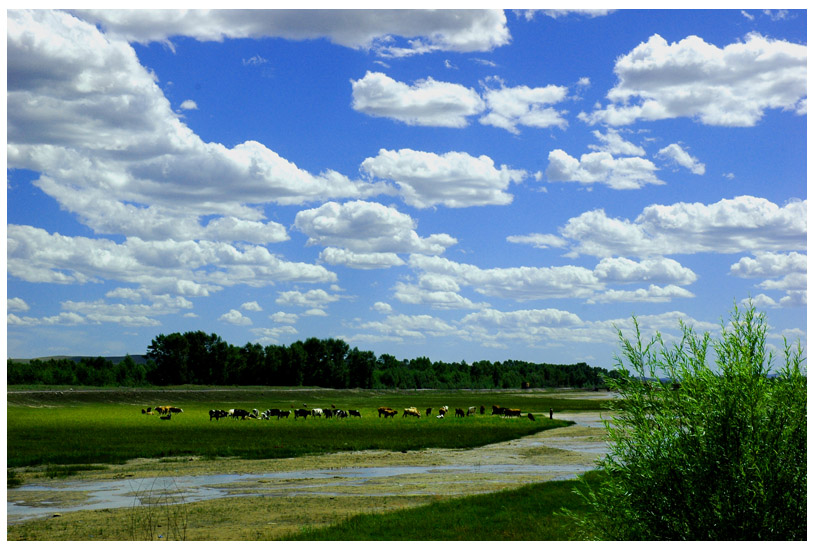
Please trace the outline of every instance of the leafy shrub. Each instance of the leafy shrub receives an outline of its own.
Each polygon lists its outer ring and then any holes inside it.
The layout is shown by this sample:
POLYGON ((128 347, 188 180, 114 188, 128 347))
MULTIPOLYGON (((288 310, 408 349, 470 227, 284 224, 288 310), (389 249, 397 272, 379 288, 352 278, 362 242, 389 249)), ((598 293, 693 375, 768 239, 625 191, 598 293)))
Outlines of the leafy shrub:
POLYGON ((801 345, 794 349, 785 341, 785 363, 776 377, 772 373, 772 358, 765 346, 767 322, 750 304, 743 313, 735 306, 730 324, 722 323, 722 339, 712 342, 709 333, 699 337, 691 328, 681 323, 682 339, 668 347, 658 333, 645 345, 635 318, 636 341, 630 342, 619 332, 625 358, 634 374, 629 374, 618 357, 619 378, 608 381, 621 395, 614 405, 616 417, 606 426, 614 448, 602 462, 606 481, 587 496, 593 510, 590 517, 575 517, 587 538, 617 540, 805 540, 807 523, 806 438, 807 434, 806 385, 801 345), (715 367, 708 365, 709 348, 713 349, 715 367))

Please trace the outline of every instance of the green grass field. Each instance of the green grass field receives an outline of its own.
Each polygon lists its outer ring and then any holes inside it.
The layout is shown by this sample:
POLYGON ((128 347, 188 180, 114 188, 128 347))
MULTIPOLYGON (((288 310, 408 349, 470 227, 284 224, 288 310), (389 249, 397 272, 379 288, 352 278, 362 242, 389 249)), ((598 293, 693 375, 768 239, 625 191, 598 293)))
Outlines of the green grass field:
POLYGON ((432 447, 453 448, 473 447, 516 438, 565 424, 548 419, 548 411, 602 409, 602 401, 559 399, 551 393, 443 391, 363 391, 247 389, 229 390, 117 390, 14 392, 8 393, 7 442, 8 467, 103 463, 121 463, 133 458, 156 458, 185 456, 258 458, 282 458, 308 454, 353 450, 379 449, 403 451, 432 447), (255 420, 209 419, 208 409, 301 408, 305 405, 309 408, 359 409, 363 418, 324 418, 255 420), (438 409, 442 404, 451 407, 446 419, 402 417, 402 412, 392 419, 378 418, 376 408, 386 405, 399 410, 411 406, 438 409), (168 421, 141 413, 141 408, 174 404, 185 411, 168 421), (520 409, 525 413, 534 413, 537 420, 503 418, 489 415, 492 404, 520 409), (462 418, 453 417, 454 409, 481 405, 487 408, 486 414, 462 418))

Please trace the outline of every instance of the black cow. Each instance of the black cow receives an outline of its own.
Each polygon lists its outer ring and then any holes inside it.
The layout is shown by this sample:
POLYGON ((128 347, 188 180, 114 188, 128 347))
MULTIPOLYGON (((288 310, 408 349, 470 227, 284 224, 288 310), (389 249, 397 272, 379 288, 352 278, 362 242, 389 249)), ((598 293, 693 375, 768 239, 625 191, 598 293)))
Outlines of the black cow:
POLYGON ((348 410, 348 414, 349 416, 353 416, 361 418, 361 415, 359 411, 357 410, 348 410))
POLYGON ((311 415, 311 411, 307 409, 296 409, 294 415, 295 421, 298 417, 302 417, 305 418, 310 416, 311 415))
POLYGON ((233 419, 240 419, 242 420, 247 418, 250 416, 250 412, 246 410, 242 409, 234 409, 230 410, 230 415, 231 415, 233 419))
POLYGON ((290 410, 284 410, 286 411, 281 410, 278 416, 278 419, 283 418, 287 418, 289 417, 291 412, 290 410))

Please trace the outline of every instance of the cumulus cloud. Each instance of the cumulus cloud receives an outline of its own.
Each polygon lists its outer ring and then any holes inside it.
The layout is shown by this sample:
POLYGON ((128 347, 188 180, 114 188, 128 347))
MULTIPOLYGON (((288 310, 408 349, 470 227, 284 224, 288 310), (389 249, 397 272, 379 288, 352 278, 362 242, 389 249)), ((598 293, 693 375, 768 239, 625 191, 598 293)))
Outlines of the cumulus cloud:
POLYGON ((468 117, 479 113, 484 109, 484 103, 476 91, 458 84, 439 82, 429 78, 415 82, 411 85, 396 81, 382 73, 369 71, 363 78, 352 82, 352 108, 367 115, 394 119, 409 125, 461 128, 468 125, 468 117))
POLYGON ((545 173, 549 182, 575 182, 586 185, 597 183, 604 184, 616 190, 637 189, 641 188, 647 184, 664 184, 655 174, 658 168, 649 160, 637 157, 614 158, 610 153, 605 151, 583 154, 579 160, 560 149, 555 149, 549 153, 549 163, 545 173))
POLYGON ((573 255, 582 254, 603 257, 620 255, 645 257, 678 254, 690 254, 703 252, 728 253, 801 250, 805 249, 807 240, 806 225, 807 202, 795 200, 781 207, 766 199, 752 196, 742 196, 709 204, 680 202, 670 205, 649 205, 633 220, 608 217, 603 210, 592 210, 570 219, 560 230, 560 237, 576 241, 571 247, 573 255))
POLYGON ((75 14, 93 23, 99 23, 108 34, 130 41, 145 43, 158 41, 171 45, 170 39, 177 36, 189 36, 201 41, 222 41, 226 38, 257 38, 272 37, 300 40, 325 38, 336 44, 350 48, 371 51, 383 56, 400 57, 436 51, 475 52, 488 51, 509 43, 510 36, 503 10, 320 10, 72 10, 75 14))
POLYGON ((480 123, 505 129, 514 134, 519 134, 518 125, 541 128, 554 127, 565 129, 568 124, 563 111, 559 111, 548 105, 563 101, 567 95, 567 87, 552 85, 544 87, 531 88, 526 86, 508 87, 503 86, 499 89, 487 89, 484 94, 484 98, 488 112, 479 119, 480 123))
POLYGON ((692 156, 682 147, 678 143, 673 143, 659 150, 658 157, 662 157, 674 162, 678 165, 686 168, 696 175, 701 175, 705 174, 705 164, 701 163, 698 159, 692 156))
POLYGON ((351 268, 367 270, 385 268, 404 265, 404 261, 395 253, 386 252, 374 253, 358 253, 345 249, 333 247, 326 247, 320 254, 321 261, 334 265, 341 265, 351 268))
POLYGON ((627 125, 639 120, 651 121, 671 118, 688 117, 707 125, 747 127, 755 125, 768 109, 792 110, 804 115, 807 92, 807 46, 750 34, 743 40, 721 48, 693 35, 671 44, 656 34, 616 60, 615 71, 619 81, 607 94, 610 104, 589 114, 582 113, 581 118, 591 124, 600 123, 613 126, 627 125))
POLYGON ((322 289, 315 289, 304 292, 296 290, 280 292, 278 297, 276 303, 283 306, 296 306, 310 308, 310 311, 315 309, 319 310, 340 299, 338 295, 330 294, 322 289))
POLYGON ((189 99, 184 101, 183 101, 179 107, 183 110, 195 110, 199 109, 195 101, 189 99))
POLYGON ((448 276, 463 286, 469 286, 479 293, 485 295, 512 299, 520 301, 551 298, 588 297, 604 287, 591 270, 575 266, 549 267, 517 267, 482 269, 474 265, 459 263, 440 257, 412 255, 408 261, 411 266, 423 272, 440 276, 448 276))
POLYGON ((416 224, 411 217, 396 210, 375 202, 354 201, 341 204, 334 202, 328 202, 317 208, 300 211, 295 218, 295 227, 309 237, 307 244, 341 248, 349 251, 347 253, 330 250, 323 258, 351 262, 355 259, 368 259, 382 266, 395 265, 393 253, 416 253, 439 254, 457 241, 447 234, 434 234, 423 239, 415 232, 416 224), (375 253, 379 255, 358 255, 375 253))
POLYGON ((250 318, 246 317, 239 311, 235 309, 231 309, 230 311, 220 316, 218 320, 235 325, 243 326, 252 325, 252 322, 250 318))
POLYGON ((7 298, 7 311, 19 311, 24 312, 30 309, 29 305, 23 299, 15 297, 16 298, 7 298))
POLYGON ((364 160, 360 168, 371 176, 394 181, 399 188, 399 194, 407 204, 420 208, 442 205, 449 207, 465 207, 485 205, 505 205, 512 202, 514 196, 506 191, 511 183, 521 181, 528 176, 525 171, 511 169, 503 164, 497 169, 492 159, 484 155, 477 157, 461 152, 450 152, 440 155, 434 153, 403 149, 397 151, 381 149, 378 156, 364 160))
POLYGON ((644 156, 646 153, 643 148, 628 141, 623 138, 618 130, 612 128, 608 128, 605 134, 597 130, 593 130, 593 135, 602 143, 599 145, 590 144, 589 148, 595 150, 606 152, 615 156, 644 156))
POLYGON ((206 241, 173 241, 148 242, 137 238, 128 238, 123 243, 101 238, 72 237, 49 233, 41 228, 9 224, 7 235, 7 274, 25 281, 67 284, 77 284, 110 280, 133 283, 154 293, 168 292, 189 296, 204 296, 223 287, 244 284, 259 287, 285 281, 298 282, 336 282, 336 275, 321 266, 282 260, 260 246, 246 246, 238 247, 225 243, 206 241))
POLYGON ((790 273, 806 273, 807 269, 807 255, 798 252, 782 253, 758 252, 752 257, 743 257, 736 263, 731 266, 730 273, 733 275, 745 278, 772 277, 781 276, 790 273))
POLYGON ((11 10, 8 15, 7 167, 35 170, 42 175, 33 183, 97 232, 139 236, 146 239, 245 238, 250 231, 259 233, 248 240, 270 242, 286 240, 284 227, 272 222, 261 225, 264 213, 257 203, 301 204, 319 199, 349 197, 361 198, 380 193, 386 187, 350 179, 328 168, 318 175, 307 172, 256 141, 248 141, 229 148, 217 143, 203 141, 181 121, 156 83, 156 76, 142 66, 131 45, 103 34, 95 27, 64 12, 11 10), (207 228, 198 224, 203 216, 216 217, 207 228))
POLYGON ((755 302, 757 306, 777 307, 782 306, 806 306, 807 278, 807 255, 795 252, 786 253, 756 252, 753 257, 744 257, 731 266, 730 274, 744 278, 768 278, 757 284, 757 287, 767 291, 784 291, 786 295, 777 302, 765 294, 756 295, 755 302))
POLYGON ((652 285, 647 288, 639 288, 635 290, 608 290, 587 300, 589 304, 616 302, 668 302, 676 298, 693 298, 694 294, 685 289, 675 285, 670 285, 663 287, 652 285))
POLYGON ((262 308, 257 301, 249 301, 251 302, 246 302, 241 305, 241 308, 244 310, 258 312, 262 311, 262 308))
POLYGON ((568 246, 568 241, 558 236, 551 234, 532 233, 527 235, 512 235, 507 237, 506 240, 511 243, 526 244, 531 245, 536 248, 545 249, 553 247, 558 248, 562 248, 568 246))

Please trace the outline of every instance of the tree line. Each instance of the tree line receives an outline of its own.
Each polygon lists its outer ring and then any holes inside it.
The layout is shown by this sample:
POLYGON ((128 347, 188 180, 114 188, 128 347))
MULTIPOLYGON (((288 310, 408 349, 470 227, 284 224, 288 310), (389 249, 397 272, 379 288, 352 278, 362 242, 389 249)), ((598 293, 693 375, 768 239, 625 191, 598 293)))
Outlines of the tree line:
POLYGON ((461 362, 432 361, 426 357, 400 360, 389 354, 376 356, 373 352, 351 348, 344 340, 310 338, 287 345, 266 345, 248 343, 240 347, 227 343, 219 335, 196 332, 160 334, 148 346, 145 360, 134 360, 130 355, 116 363, 101 357, 97 358, 8 361, 7 380, 9 385, 29 384, 105 386, 232 385, 293 386, 316 386, 330 388, 414 389, 419 388, 444 389, 448 388, 467 389, 569 387, 592 389, 602 387, 610 371, 584 363, 566 364, 532 363, 520 360, 461 362))

